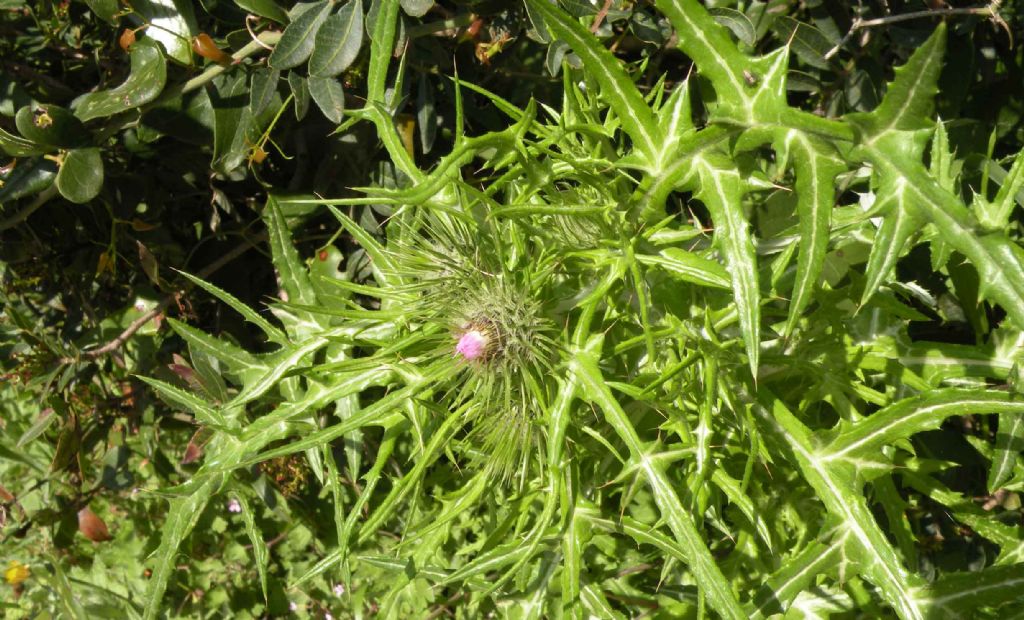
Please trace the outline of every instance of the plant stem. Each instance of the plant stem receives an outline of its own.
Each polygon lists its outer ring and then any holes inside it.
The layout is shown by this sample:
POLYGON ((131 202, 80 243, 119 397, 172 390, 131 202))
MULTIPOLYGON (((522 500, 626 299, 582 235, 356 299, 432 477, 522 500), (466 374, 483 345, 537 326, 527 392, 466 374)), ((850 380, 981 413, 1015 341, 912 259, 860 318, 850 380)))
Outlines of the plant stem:
POLYGON ((40 208, 57 194, 57 190, 56 183, 52 183, 49 187, 36 196, 36 199, 26 207, 8 218, 0 221, 0 232, 9 229, 25 220, 33 213, 40 208))
POLYGON ((959 15, 980 15, 988 17, 1010 32, 1004 20, 999 16, 998 11, 1000 0, 993 0, 983 7, 955 8, 945 8, 925 10, 865 20, 858 17, 854 21, 850 29, 839 43, 823 56, 827 61, 837 54, 856 32, 863 29, 922 18, 954 16, 959 15))
POLYGON ((265 31, 252 41, 232 55, 233 62, 228 65, 213 64, 202 73, 186 82, 179 92, 183 94, 201 87, 223 73, 229 68, 236 66, 240 61, 259 51, 267 49, 267 46, 273 46, 278 42, 281 36, 281 32, 273 31, 265 31))

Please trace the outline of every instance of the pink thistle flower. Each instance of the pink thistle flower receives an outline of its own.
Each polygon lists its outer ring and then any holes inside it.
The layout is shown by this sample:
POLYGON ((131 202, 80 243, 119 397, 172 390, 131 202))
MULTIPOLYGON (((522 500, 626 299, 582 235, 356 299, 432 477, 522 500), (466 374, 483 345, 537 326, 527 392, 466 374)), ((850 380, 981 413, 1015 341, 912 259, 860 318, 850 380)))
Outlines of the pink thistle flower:
POLYGON ((466 332, 460 337, 455 350, 457 354, 461 355, 468 360, 475 360, 479 358, 484 354, 488 341, 487 337, 475 328, 466 332))

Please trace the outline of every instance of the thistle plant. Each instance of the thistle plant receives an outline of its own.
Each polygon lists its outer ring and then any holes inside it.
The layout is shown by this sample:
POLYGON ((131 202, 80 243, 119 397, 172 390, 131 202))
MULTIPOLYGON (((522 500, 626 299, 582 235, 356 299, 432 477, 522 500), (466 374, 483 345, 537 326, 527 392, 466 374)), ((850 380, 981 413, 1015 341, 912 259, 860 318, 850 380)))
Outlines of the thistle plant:
MULTIPOLYGON (((627 69, 582 23, 546 0, 525 2, 535 27, 570 46, 583 70, 564 69, 562 106, 515 106, 476 85, 452 82, 485 98, 509 118, 506 129, 467 137, 457 106, 455 147, 430 171, 419 170, 394 128, 391 72, 399 2, 383 0, 374 20, 366 107, 346 113, 374 126, 400 175, 396 187, 364 187, 355 199, 269 198, 263 212, 285 300, 271 304, 279 325, 209 283, 194 281, 261 329, 272 351, 258 355, 174 321, 172 326, 198 357, 216 359, 232 388, 215 402, 153 378, 146 381, 215 433, 195 478, 174 490, 147 597, 146 617, 156 617, 180 547, 208 501, 238 483, 249 464, 304 453, 333 504, 336 540, 305 573, 288 576, 295 589, 326 573, 344 581, 346 592, 374 590, 376 609, 392 617, 420 616, 435 602, 459 598, 469 616, 498 613, 528 617, 626 617, 640 604, 679 617, 757 618, 815 611, 905 617, 994 617, 1014 606, 1024 574, 1019 506, 982 511, 965 493, 1020 491, 1024 473, 1018 450, 1024 406, 1011 379, 1024 352, 1024 259, 1019 240, 1018 196, 1024 181, 1024 156, 1018 155, 995 196, 982 192, 966 205, 944 125, 936 120, 933 101, 943 61, 946 26, 941 23, 894 77, 877 110, 828 119, 788 105, 788 46, 757 57, 740 47, 702 5, 692 0, 657 1, 699 77, 640 91, 627 69), (1000 325, 976 348, 913 339, 908 329, 928 291, 897 276, 896 263, 918 244, 928 244, 934 276, 945 281, 964 264, 976 271, 974 294, 962 292, 965 306, 989 304, 1000 325), (285 209, 311 206, 328 209, 359 250, 343 275, 332 247, 303 263, 291 240, 285 209), (988 469, 986 484, 955 488, 957 462, 945 460, 935 431, 951 418, 998 415, 996 440, 972 436, 975 461, 988 469), (970 544, 986 553, 974 572, 944 570, 919 540, 947 519, 974 531, 970 544), (371 204, 393 209, 380 234, 371 233, 353 217, 371 204), (772 207, 783 226, 752 225, 753 215, 772 207), (865 210, 855 192, 875 197, 865 210)), ((265 584, 268 557, 259 530, 247 527, 265 584)))
POLYGON ((518 233, 506 226, 480 225, 435 216, 425 222, 414 222, 421 217, 411 212, 413 224, 404 223, 400 213, 391 225, 403 227, 400 239, 384 249, 393 270, 389 275, 401 283, 387 291, 401 301, 404 321, 420 324, 422 331, 436 331, 436 356, 457 360, 444 406, 447 410, 461 410, 470 429, 469 438, 480 443, 481 456, 474 459, 506 480, 517 466, 524 480, 530 447, 537 445, 538 422, 546 406, 549 374, 556 344, 552 339, 554 317, 544 312, 543 301, 550 297, 551 264, 543 258, 544 248, 535 240, 521 239, 519 251, 507 256, 508 247, 503 247, 497 236, 518 233))

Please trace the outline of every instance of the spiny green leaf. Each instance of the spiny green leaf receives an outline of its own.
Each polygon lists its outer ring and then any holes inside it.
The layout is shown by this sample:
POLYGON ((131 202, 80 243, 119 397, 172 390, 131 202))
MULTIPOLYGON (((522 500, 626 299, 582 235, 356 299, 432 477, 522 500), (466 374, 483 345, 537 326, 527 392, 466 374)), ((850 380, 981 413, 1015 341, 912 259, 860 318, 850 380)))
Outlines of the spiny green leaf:
POLYGON ((600 348, 602 341, 601 336, 592 336, 585 350, 577 351, 572 369, 584 389, 583 394, 600 408, 607 422, 627 446, 633 459, 643 464, 643 473, 650 487, 662 516, 668 523, 671 530, 683 546, 688 564, 717 612, 727 618, 745 619, 746 615, 721 571, 713 559, 688 512, 684 508, 672 484, 659 466, 652 462, 645 450, 635 429, 603 380, 594 355, 600 348))
POLYGON ((152 387, 167 400, 183 407, 192 412, 201 423, 216 427, 225 428, 227 423, 222 415, 213 404, 206 401, 193 393, 151 377, 140 376, 139 379, 152 387))
POLYGON ((977 234, 971 217, 966 208, 958 198, 940 187, 921 163, 910 160, 879 145, 889 144, 890 140, 881 139, 863 149, 867 157, 875 165, 883 179, 902 179, 902 188, 907 200, 916 207, 924 218, 934 224, 941 233, 944 241, 968 258, 979 273, 981 286, 979 293, 1000 303, 1017 326, 1024 329, 1024 254, 1018 244, 1002 233, 977 234))
POLYGON ((835 196, 833 180, 845 167, 831 146, 819 139, 794 130, 788 130, 783 141, 788 156, 792 162, 796 176, 797 205, 801 237, 796 276, 785 332, 788 338, 800 316, 812 300, 814 291, 818 284, 828 246, 832 210, 835 196))
POLYGON ((699 285, 727 289, 731 286, 728 272, 719 264, 715 262, 678 248, 668 248, 655 255, 636 255, 636 259, 643 264, 654 265, 661 267, 673 277, 699 285))
POLYGON ((178 273, 197 286, 203 289, 242 315, 246 320, 260 328, 270 341, 280 344, 287 344, 287 337, 281 330, 274 326, 250 307, 242 302, 234 296, 220 288, 186 272, 178 271, 178 273))
POLYGON ((907 198, 907 187, 905 182, 897 182, 884 185, 878 189, 878 204, 872 208, 883 216, 882 224, 875 236, 865 273, 865 283, 860 302, 862 306, 869 300, 883 281, 888 277, 895 267, 897 260, 906 252, 909 239, 920 232, 922 221, 907 198))
POLYGON ((175 331, 180 336, 188 343, 190 348, 200 351, 224 363, 228 372, 243 377, 253 377, 261 374, 267 370, 266 364, 258 360, 246 350, 222 340, 209 335, 178 320, 169 317, 168 322, 175 331))
POLYGON ((398 482, 394 485, 386 498, 376 506, 375 510, 367 519, 360 530, 357 542, 363 542, 380 528, 393 513, 403 499, 417 486, 428 468, 441 453, 444 446, 448 444, 464 421, 460 415, 452 414, 433 432, 427 445, 423 449, 416 461, 415 466, 398 482))
POLYGON ((1001 548, 995 565, 1019 564, 1024 560, 1024 529, 1003 523, 990 518, 990 514, 983 508, 961 494, 952 491, 930 476, 907 469, 900 472, 905 483, 945 507, 950 515, 957 521, 971 528, 978 534, 1001 548))
POLYGON ((994 492, 1011 479, 1018 456, 1024 451, 1024 415, 1004 413, 999 415, 994 457, 992 461, 988 476, 987 487, 990 493, 994 492))
POLYGON ((252 508, 245 496, 237 493, 234 498, 239 502, 247 536, 249 537, 260 580, 264 601, 268 600, 268 570, 269 550, 267 544, 263 539, 263 535, 256 523, 252 508))
POLYGON ((827 545, 814 541, 793 557, 784 561, 778 570, 771 575, 755 597, 754 604, 758 606, 750 614, 751 620, 759 620, 787 610, 794 599, 812 583, 819 575, 827 573, 835 567, 844 563, 849 552, 848 547, 850 535, 849 530, 834 533, 827 545))
POLYGON ((1020 597, 1020 590, 1024 583, 1024 563, 1005 566, 986 568, 980 571, 968 571, 945 574, 934 584, 920 593, 921 598, 927 602, 935 617, 954 619, 962 618, 973 613, 981 607, 997 607, 1002 605, 1019 603, 1020 597))
POLYGON ((176 570, 178 549, 188 534, 194 527, 207 503, 220 485, 221 479, 209 478, 202 483, 188 495, 172 499, 166 519, 162 523, 160 544, 155 553, 155 560, 145 597, 144 620, 155 620, 163 607, 163 597, 172 572, 176 570))
POLYGON ((571 19, 559 9, 544 0, 527 0, 531 9, 544 18, 547 28, 558 38, 568 43, 590 70, 601 86, 601 93, 618 116, 623 128, 634 142, 636 148, 645 155, 650 165, 655 165, 658 160, 657 155, 660 151, 659 144, 662 138, 649 106, 615 57, 604 47, 581 24, 571 19))
POLYGON ((1023 201, 1021 194, 1024 189, 1024 150, 1021 150, 1015 159, 1010 171, 1004 179, 994 200, 990 203, 980 200, 983 211, 977 214, 983 225, 992 230, 1002 230, 1007 226, 1015 206, 1023 201))
POLYGON ((871 139, 892 131, 910 131, 930 128, 934 123, 934 98, 938 90, 938 79, 941 72, 946 40, 946 27, 943 21, 926 42, 917 49, 906 64, 896 69, 896 78, 889 86, 880 106, 869 114, 849 114, 849 120, 861 126, 866 138, 871 139))
POLYGON ((757 377, 760 349, 760 294, 758 270, 755 251, 748 223, 743 212, 742 197, 745 192, 745 184, 736 169, 719 157, 696 159, 701 181, 697 196, 709 209, 715 228, 715 243, 725 258, 732 283, 732 288, 752 376, 757 377))
POLYGON ((245 384, 242 390, 225 406, 234 407, 250 402, 258 398, 276 385, 291 370, 298 366, 300 361, 309 355, 324 347, 328 341, 322 337, 314 337, 295 346, 284 350, 269 357, 264 364, 251 367, 251 371, 247 373, 245 384))
POLYGON ((729 37, 728 32, 695 0, 657 0, 656 5, 669 19, 676 29, 680 49, 696 63, 701 73, 708 77, 722 100, 740 102, 747 99, 744 70, 748 68, 749 60, 739 50, 729 37))
POLYGON ((800 470, 805 480, 813 487, 830 514, 837 519, 842 529, 850 531, 852 543, 857 545, 863 557, 863 574, 878 587, 886 600, 902 618, 924 619, 922 603, 916 596, 914 588, 922 581, 905 569, 891 544, 879 527, 865 499, 855 487, 855 469, 839 467, 820 454, 808 428, 792 414, 782 401, 764 388, 759 388, 756 397, 752 398, 741 392, 745 399, 752 401, 754 413, 760 420, 765 433, 780 448, 788 452, 788 457, 800 470))
POLYGON ((841 432, 824 448, 818 451, 821 458, 830 461, 840 459, 851 459, 870 453, 884 445, 925 430, 936 428, 949 416, 989 413, 1002 413, 1024 415, 1024 400, 1004 392, 949 388, 934 391, 925 395, 908 398, 884 408, 841 432))
POLYGON ((281 279, 281 286, 290 302, 304 304, 316 304, 315 292, 309 281, 307 272, 291 240, 291 233, 280 207, 278 199, 274 196, 269 196, 263 214, 267 227, 274 265, 281 279))

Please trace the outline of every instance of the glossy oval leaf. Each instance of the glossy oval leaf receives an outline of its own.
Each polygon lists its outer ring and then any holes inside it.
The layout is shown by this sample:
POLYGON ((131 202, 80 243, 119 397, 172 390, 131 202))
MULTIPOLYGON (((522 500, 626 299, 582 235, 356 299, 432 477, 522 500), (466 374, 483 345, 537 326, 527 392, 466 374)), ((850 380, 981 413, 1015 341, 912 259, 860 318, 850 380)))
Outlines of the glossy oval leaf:
POLYGON ((0 150, 12 157, 27 157, 52 151, 53 149, 44 145, 40 145, 19 136, 11 134, 0 128, 0 150))
POLYGON ((64 157, 57 174, 56 179, 57 188, 66 199, 75 203, 83 203, 87 202, 96 196, 102 187, 104 175, 102 159, 99 148, 86 148, 69 151, 64 157))
POLYGON ((57 170, 55 165, 51 160, 43 158, 38 158, 31 160, 19 162, 7 177, 0 177, 3 184, 0 188, 0 204, 40 192, 51 185, 56 175, 57 170))
POLYGON ((84 145, 89 140, 89 134, 83 123, 68 110, 60 106, 49 104, 39 104, 41 105, 25 106, 18 110, 15 121, 18 130, 24 138, 34 143, 55 147, 70 148, 84 145))
POLYGON ((138 41, 131 48, 131 73, 125 82, 115 88, 82 95, 72 103, 72 108, 79 119, 85 121, 117 114, 138 107, 155 99, 164 88, 166 81, 166 64, 162 51, 155 41, 147 37, 138 41))
POLYGON ((317 77, 333 77, 345 71, 357 57, 362 44, 363 34, 363 16, 361 2, 357 0, 349 0, 337 14, 332 15, 325 20, 316 35, 314 48, 309 61, 309 75, 317 77))
POLYGON ((144 22, 150 26, 146 30, 147 38, 154 39, 162 45, 170 58, 179 63, 187 65, 192 65, 192 50, 191 45, 192 37, 199 33, 191 0, 132 0, 131 6, 144 22))

